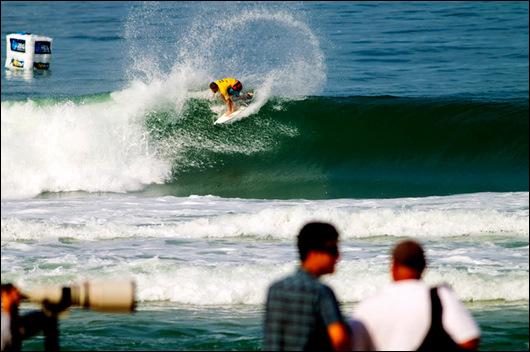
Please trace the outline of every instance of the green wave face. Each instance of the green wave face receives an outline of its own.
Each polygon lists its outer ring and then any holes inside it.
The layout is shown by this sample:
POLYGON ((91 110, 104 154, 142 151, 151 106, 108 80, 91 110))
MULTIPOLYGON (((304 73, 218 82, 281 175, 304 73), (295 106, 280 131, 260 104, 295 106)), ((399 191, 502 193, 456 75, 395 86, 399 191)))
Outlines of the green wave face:
POLYGON ((148 113, 145 122, 152 141, 161 155, 172 160, 172 178, 167 184, 150 186, 144 192, 150 194, 168 194, 180 196, 210 194, 227 197, 278 199, 297 198, 319 199, 336 198, 422 196, 473 192, 528 191, 528 101, 489 102, 442 99, 418 99, 383 97, 360 97, 338 98, 313 97, 296 101, 271 100, 255 114, 228 125, 212 125, 215 117, 208 100, 190 99, 180 114, 170 109, 148 113))

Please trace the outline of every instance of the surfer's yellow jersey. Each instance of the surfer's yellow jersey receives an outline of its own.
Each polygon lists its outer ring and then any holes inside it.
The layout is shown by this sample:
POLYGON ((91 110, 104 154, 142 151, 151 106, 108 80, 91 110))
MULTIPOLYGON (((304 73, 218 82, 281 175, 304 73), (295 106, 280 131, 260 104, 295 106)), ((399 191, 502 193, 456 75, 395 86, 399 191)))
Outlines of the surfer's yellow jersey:
POLYGON ((234 78, 225 78, 215 81, 219 89, 220 94, 223 95, 226 100, 228 100, 229 99, 228 88, 233 86, 236 82, 239 82, 234 78))

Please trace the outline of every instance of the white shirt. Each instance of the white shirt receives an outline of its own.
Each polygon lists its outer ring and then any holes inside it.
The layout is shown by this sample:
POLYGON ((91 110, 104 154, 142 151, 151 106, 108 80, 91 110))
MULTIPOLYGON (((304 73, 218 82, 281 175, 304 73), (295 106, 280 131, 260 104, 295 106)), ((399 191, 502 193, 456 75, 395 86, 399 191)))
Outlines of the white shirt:
MULTIPOLYGON (((430 287, 420 280, 402 280, 390 284, 375 295, 362 301, 357 307, 354 314, 354 320, 360 321, 367 331, 375 350, 416 350, 423 341, 427 334, 431 324, 431 310, 430 287)), ((438 293, 443 310, 442 317, 443 328, 456 343, 461 343, 480 337, 480 330, 470 313, 460 301, 451 289, 446 286, 439 286, 438 293)), ((354 346, 366 346, 367 342, 355 341, 355 324, 353 324, 354 334, 354 346)))
POLYGON ((12 340, 10 326, 10 316, 2 310, 1 313, 1 351, 4 351, 11 347, 12 340))

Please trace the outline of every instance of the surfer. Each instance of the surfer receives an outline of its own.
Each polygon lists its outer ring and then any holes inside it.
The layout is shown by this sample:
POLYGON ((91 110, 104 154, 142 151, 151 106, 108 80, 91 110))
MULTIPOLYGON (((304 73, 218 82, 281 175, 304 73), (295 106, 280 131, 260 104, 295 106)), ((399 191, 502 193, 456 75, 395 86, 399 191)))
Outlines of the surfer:
POLYGON ((252 93, 248 93, 243 96, 240 96, 243 86, 241 82, 234 78, 224 78, 210 83, 209 87, 215 95, 218 91, 222 99, 227 105, 227 114, 230 115, 235 110, 234 107, 233 97, 237 97, 241 100, 250 99, 253 95, 252 93))

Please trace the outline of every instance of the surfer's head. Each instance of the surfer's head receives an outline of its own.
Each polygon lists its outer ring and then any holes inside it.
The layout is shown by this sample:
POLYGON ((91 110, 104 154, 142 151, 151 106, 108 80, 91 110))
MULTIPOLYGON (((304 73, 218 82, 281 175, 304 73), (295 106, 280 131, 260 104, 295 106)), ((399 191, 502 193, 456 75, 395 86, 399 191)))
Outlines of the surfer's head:
POLYGON ((217 93, 219 89, 218 85, 214 82, 211 82, 209 86, 211 90, 215 93, 217 93))

